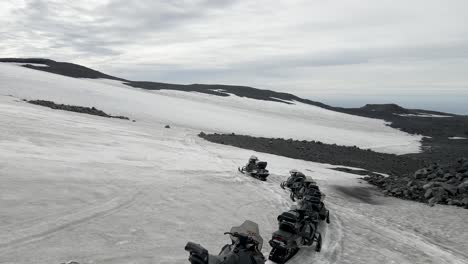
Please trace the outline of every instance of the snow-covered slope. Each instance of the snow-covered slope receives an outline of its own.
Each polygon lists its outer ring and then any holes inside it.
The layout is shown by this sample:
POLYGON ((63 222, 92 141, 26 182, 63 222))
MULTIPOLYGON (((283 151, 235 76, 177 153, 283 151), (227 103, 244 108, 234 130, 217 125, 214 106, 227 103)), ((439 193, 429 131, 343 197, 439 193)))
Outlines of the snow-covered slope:
MULTIPOLYGON (((310 111, 315 111, 309 126, 319 130, 333 123, 329 116, 319 117, 317 110, 289 111, 291 121, 286 120, 288 106, 281 106, 280 119, 274 119, 277 113, 272 107, 257 112, 248 100, 247 110, 238 109, 238 104, 218 105, 218 99, 160 92, 156 94, 42 73, 36 74, 27 69, 2 66, 0 81, 1 93, 15 96, 0 96, 0 248, 0 263, 53 264, 74 259, 82 264, 173 263, 188 263, 184 245, 189 240, 201 243, 213 253, 229 240, 222 233, 248 219, 258 222, 263 239, 268 240, 276 227, 276 216, 291 205, 286 192, 278 187, 290 168, 296 168, 315 178, 327 196, 327 204, 332 214, 332 224, 322 227, 324 242, 322 253, 304 248, 290 263, 467 263, 468 234, 468 211, 453 207, 437 206, 429 210, 422 204, 378 196, 364 183, 360 184, 356 176, 328 169, 328 165, 290 159, 207 142, 195 136, 202 125, 222 132, 222 128, 208 122, 216 114, 194 122, 202 114, 209 115, 211 110, 227 109, 218 116, 237 111, 242 121, 261 118, 298 125, 310 111), (127 115, 138 120, 133 122, 54 110, 23 102, 18 98, 49 99, 62 103, 95 106, 109 113, 127 115), (265 183, 235 172, 237 167, 252 153, 267 161, 272 174, 265 183), (202 98, 208 101, 205 110, 195 109, 192 121, 166 109, 185 109, 186 105, 170 106, 176 102, 203 108, 202 98), (171 129, 162 128, 172 113, 175 126, 171 129)), ((385 127, 375 126, 375 133, 385 135, 385 127)), ((257 132, 245 124, 241 129, 250 133, 257 132)), ((374 120, 361 119, 371 128, 374 120)), ((269 247, 266 242, 262 252, 268 253, 269 247)), ((274 122, 269 128, 284 125, 274 122)), ((395 137, 408 135, 392 132, 395 137)), ((262 133, 269 134, 269 130, 263 128, 262 133)))
POLYGON ((385 125, 384 121, 339 113, 314 106, 297 103, 293 105, 236 97, 238 96, 221 97, 202 94, 171 91, 150 91, 131 88, 111 80, 100 81, 72 78, 29 69, 6 63, 0 63, 0 94, 13 95, 19 98, 52 100, 61 103, 85 106, 94 106, 112 114, 124 115, 145 122, 169 123, 198 130, 245 134, 256 136, 277 137, 312 140, 351 146, 355 145, 364 148, 370 148, 377 151, 399 154, 420 152, 420 136, 408 134, 385 125))

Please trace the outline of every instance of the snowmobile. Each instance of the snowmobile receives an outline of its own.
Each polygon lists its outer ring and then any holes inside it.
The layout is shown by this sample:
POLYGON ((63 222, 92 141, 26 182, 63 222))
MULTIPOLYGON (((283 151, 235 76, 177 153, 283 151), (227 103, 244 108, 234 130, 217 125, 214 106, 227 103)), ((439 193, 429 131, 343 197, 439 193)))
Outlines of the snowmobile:
POLYGON ((321 221, 325 220, 328 225, 330 222, 330 214, 328 208, 327 210, 323 201, 325 195, 321 193, 317 188, 314 193, 310 191, 312 190, 308 188, 305 193, 303 199, 299 202, 299 206, 301 210, 303 210, 308 214, 309 212, 318 213, 321 221))
POLYGON ((302 199, 304 191, 304 183, 305 177, 289 177, 286 181, 281 183, 280 186, 283 189, 287 189, 291 190, 290 197, 292 201, 296 201, 296 199, 302 199))
POLYGON ((307 213, 303 210, 296 209, 285 212, 278 216, 279 229, 272 234, 272 239, 268 242, 272 248, 269 255, 269 260, 279 264, 285 263, 297 253, 301 247, 311 247, 315 241, 316 242, 315 249, 318 253, 321 249, 322 243, 322 238, 320 233, 318 230, 319 217, 318 213, 314 212, 307 213))
POLYGON ((266 168, 267 164, 267 162, 263 161, 257 161, 254 166, 249 166, 249 164, 238 169, 241 173, 246 174, 246 173, 255 178, 259 179, 266 182, 266 178, 269 176, 269 172, 266 168))
POLYGON ((223 234, 230 235, 231 240, 231 244, 225 245, 217 256, 209 254, 207 250, 198 244, 192 242, 188 242, 184 249, 190 253, 189 259, 190 263, 195 264, 265 264, 265 259, 261 251, 263 240, 259 233, 258 225, 251 221, 247 220, 240 226, 232 227, 230 231, 223 234))
POLYGON ((304 196, 306 191, 309 186, 316 186, 316 182, 310 176, 306 176, 302 174, 303 175, 297 176, 290 176, 287 180, 287 181, 281 183, 280 186, 283 190, 287 188, 291 191, 290 196, 291 200, 294 201, 303 199, 304 196))

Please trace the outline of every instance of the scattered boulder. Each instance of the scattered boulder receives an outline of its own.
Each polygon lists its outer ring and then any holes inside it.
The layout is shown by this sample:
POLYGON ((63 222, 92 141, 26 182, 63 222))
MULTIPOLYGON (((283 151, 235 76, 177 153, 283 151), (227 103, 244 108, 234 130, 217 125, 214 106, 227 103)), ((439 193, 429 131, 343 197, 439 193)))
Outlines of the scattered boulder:
POLYGON ((424 196, 424 198, 428 199, 432 197, 432 194, 433 190, 429 188, 428 188, 425 193, 424 196))
POLYGON ((460 203, 465 206, 468 205, 468 198, 464 198, 463 201, 462 199, 460 203))
POLYGON ((460 193, 468 193, 468 180, 464 181, 464 182, 459 184, 457 187, 457 191, 460 193))
POLYGON ((446 204, 468 208, 468 159, 458 159, 455 163, 443 166, 437 164, 433 164, 417 170, 412 176, 391 175, 386 177, 375 175, 370 175, 364 178, 366 181, 383 189, 384 194, 405 199, 414 200, 427 203, 432 206, 436 204, 446 204))
POLYGON ((426 168, 421 169, 417 170, 414 174, 414 178, 419 179, 423 178, 424 177, 428 174, 428 169, 426 168))
POLYGON ((170 129, 171 128, 170 125, 166 125, 165 128, 170 129))
POLYGON ((451 185, 452 184, 442 183, 441 185, 443 189, 452 195, 456 195, 457 193, 457 186, 451 185))

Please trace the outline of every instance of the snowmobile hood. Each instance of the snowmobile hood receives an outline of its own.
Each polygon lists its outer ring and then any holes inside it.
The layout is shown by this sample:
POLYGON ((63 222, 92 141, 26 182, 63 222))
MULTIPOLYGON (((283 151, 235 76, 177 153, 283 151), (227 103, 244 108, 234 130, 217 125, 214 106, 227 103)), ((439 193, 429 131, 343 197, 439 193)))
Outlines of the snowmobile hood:
MULTIPOLYGON (((260 236, 258 224, 249 220, 247 220, 241 225, 232 227, 230 231, 232 233, 236 233, 247 235, 253 238, 258 244, 258 249, 261 250, 262 248, 263 242, 263 238, 260 236)), ((237 239, 236 238, 231 236, 232 241, 233 240, 237 239)))

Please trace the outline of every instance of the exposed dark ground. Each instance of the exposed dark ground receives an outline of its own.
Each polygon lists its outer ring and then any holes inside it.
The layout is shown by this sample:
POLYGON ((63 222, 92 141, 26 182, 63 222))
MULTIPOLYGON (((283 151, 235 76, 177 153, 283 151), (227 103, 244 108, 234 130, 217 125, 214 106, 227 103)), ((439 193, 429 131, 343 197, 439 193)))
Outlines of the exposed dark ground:
POLYGON ((69 105, 61 104, 57 104, 51 101, 41 100, 30 100, 26 102, 33 104, 48 107, 54 109, 68 111, 82 113, 104 117, 111 118, 115 118, 129 120, 129 118, 124 116, 116 116, 110 115, 101 110, 97 109, 94 107, 88 107, 69 105))
POLYGON ((338 191, 342 194, 346 196, 359 202, 361 202, 371 204, 380 204, 374 199, 375 197, 376 190, 369 187, 355 187, 349 186, 351 187, 339 186, 332 186, 334 189, 338 191))
POLYGON ((396 175, 409 174, 424 166, 426 162, 422 160, 406 156, 400 156, 392 154, 379 153, 374 151, 361 149, 357 147, 352 147, 327 144, 317 141, 303 141, 288 139, 273 139, 269 138, 230 134, 210 134, 200 133, 199 136, 211 142, 223 144, 282 156, 316 162, 347 166, 361 168, 370 171, 396 175))

